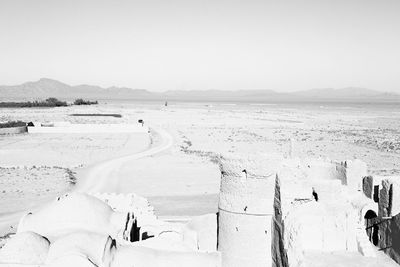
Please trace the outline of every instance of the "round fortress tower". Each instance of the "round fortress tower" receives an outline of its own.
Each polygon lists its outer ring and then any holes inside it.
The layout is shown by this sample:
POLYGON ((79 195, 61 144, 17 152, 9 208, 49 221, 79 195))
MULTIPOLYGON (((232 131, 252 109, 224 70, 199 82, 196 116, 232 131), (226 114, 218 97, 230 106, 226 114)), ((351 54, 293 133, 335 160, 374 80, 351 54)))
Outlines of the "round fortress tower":
POLYGON ((221 182, 219 202, 218 227, 218 249, 222 254, 222 267, 241 266, 272 266, 271 253, 271 228, 273 213, 274 194, 275 182, 275 176, 262 167, 262 162, 247 160, 220 158, 221 182))

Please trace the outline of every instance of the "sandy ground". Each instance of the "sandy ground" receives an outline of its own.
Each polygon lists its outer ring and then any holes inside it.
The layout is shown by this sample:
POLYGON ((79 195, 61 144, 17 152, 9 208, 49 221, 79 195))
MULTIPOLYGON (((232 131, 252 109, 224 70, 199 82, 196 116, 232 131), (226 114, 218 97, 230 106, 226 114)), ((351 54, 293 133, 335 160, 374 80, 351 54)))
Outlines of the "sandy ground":
POLYGON ((141 116, 144 120, 160 126, 168 131, 174 138, 174 145, 170 151, 170 157, 166 156, 150 159, 143 159, 139 166, 132 167, 126 166, 120 169, 118 175, 134 177, 131 184, 138 191, 149 198, 161 214, 180 214, 213 211, 217 208, 217 194, 219 190, 219 170, 213 162, 219 154, 243 157, 259 155, 273 171, 281 159, 288 156, 290 148, 290 139, 293 139, 293 155, 298 156, 327 157, 337 161, 358 158, 368 163, 371 173, 388 174, 400 173, 399 155, 396 145, 389 146, 386 144, 395 144, 398 137, 396 133, 400 122, 396 119, 399 114, 393 107, 379 106, 342 106, 330 105, 326 106, 312 105, 240 105, 181 103, 165 107, 161 105, 133 105, 127 104, 109 105, 110 109, 124 107, 126 117, 134 117, 141 116))
POLYGON ((0 184, 1 192, 0 190, 1 213, 10 213, 24 209, 32 207, 36 201, 42 202, 44 200, 48 200, 49 195, 53 193, 61 193, 76 183, 74 173, 68 169, 57 167, 42 167, 20 168, 11 167, 13 168, 0 168, 0 184), (50 179, 53 183, 48 183, 50 179))
POLYGON ((69 169, 60 167, 34 166, 32 167, 12 167, 6 168, 0 167, 0 236, 15 231, 15 223, 26 210, 32 210, 40 204, 45 203, 51 200, 56 196, 61 194, 73 188, 76 181, 74 172, 69 169))
POLYGON ((0 156, 2 166, 31 166, 35 165, 54 166, 59 166, 73 168, 89 165, 93 163, 145 150, 149 145, 150 141, 147 135, 140 133, 88 134, 70 134, 37 133, 33 134, 25 134, 9 136, 0 136, 0 156))
MULTIPOLYGON (((0 135, 0 235, 11 231, 23 212, 33 210, 42 204, 65 192, 73 189, 76 182, 76 172, 80 169, 118 157, 129 155, 146 150, 150 145, 152 141, 149 135, 144 133, 130 133, 54 134, 39 133, 35 134, 0 135)), ((5 110, 0 117, 9 117, 16 113, 18 115, 12 118, 27 121, 59 121, 66 117, 69 118, 68 109, 37 109, 32 110, 23 109, 5 110)), ((99 122, 116 123, 115 118, 98 118, 99 122)), ((92 118, 80 118, 76 123, 90 123, 92 118)))
MULTIPOLYGON (((112 170, 111 180, 113 185, 99 186, 98 191, 134 192, 148 197, 160 215, 195 215, 215 211, 217 207, 217 194, 219 190, 219 171, 214 159, 220 154, 243 157, 261 155, 272 171, 281 159, 288 156, 290 149, 290 139, 293 139, 293 155, 298 156, 328 157, 340 161, 347 159, 358 158, 368 163, 372 173, 387 174, 400 174, 400 161, 399 112, 391 106, 321 105, 238 105, 191 103, 173 103, 166 107, 161 103, 115 103, 110 103, 87 107, 68 107, 49 109, 2 109, 0 120, 51 121, 68 121, 74 123, 135 123, 139 119, 144 119, 145 123, 166 130, 173 139, 173 144, 168 150, 146 157, 127 160, 112 170), (123 118, 103 117, 73 117, 68 115, 74 113, 102 113, 121 113, 123 118)), ((77 172, 78 181, 85 179, 85 172, 112 159, 134 154, 146 149, 149 143, 136 136, 118 135, 68 135, 52 136, 16 135, 0 137, 0 167, 43 165, 47 166, 70 167, 77 172)), ((49 195, 56 195, 61 189, 49 186, 60 178, 55 174, 43 180, 43 187, 52 191, 49 195)), ((14 184, 7 183, 8 190, 14 192, 20 189, 19 182, 14 184)), ((157 146, 157 142, 162 142, 162 138, 154 136, 151 146, 157 146)), ((13 170, 7 179, 20 179, 13 170)), ((26 184, 31 184, 35 180, 27 179, 26 184)), ((14 208, 19 211, 23 205, 14 208)), ((19 196, 23 198, 27 195, 23 193, 19 196)), ((0 209, 5 210, 2 203, 0 209)))
POLYGON ((78 183, 75 190, 83 192, 129 193, 133 191, 138 194, 148 198, 150 202, 155 208, 158 215, 196 215, 218 211, 216 203, 219 185, 219 168, 206 159, 199 160, 199 157, 178 154, 174 155, 171 151, 174 141, 171 135, 163 129, 152 128, 151 132, 154 142, 149 150, 127 156, 117 158, 82 169, 77 173, 78 183), (173 212, 170 207, 174 207, 173 212))

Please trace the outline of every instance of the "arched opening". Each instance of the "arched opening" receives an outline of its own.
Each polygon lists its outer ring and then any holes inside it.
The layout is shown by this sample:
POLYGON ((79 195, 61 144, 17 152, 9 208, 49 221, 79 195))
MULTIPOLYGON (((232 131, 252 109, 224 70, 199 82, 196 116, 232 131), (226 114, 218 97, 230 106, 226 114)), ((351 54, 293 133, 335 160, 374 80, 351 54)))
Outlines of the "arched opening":
POLYGON ((378 223, 377 216, 376 212, 372 210, 368 210, 365 215, 364 217, 365 221, 366 232, 369 238, 370 242, 371 242, 376 246, 378 245, 379 237, 379 228, 378 223))

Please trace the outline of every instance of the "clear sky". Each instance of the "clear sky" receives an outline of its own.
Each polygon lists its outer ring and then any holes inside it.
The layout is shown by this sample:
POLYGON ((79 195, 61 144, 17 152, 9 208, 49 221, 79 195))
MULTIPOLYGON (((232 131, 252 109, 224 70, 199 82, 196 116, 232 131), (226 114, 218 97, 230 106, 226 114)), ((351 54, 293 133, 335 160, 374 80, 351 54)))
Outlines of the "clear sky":
POLYGON ((272 89, 278 91, 292 91, 316 88, 357 86, 379 90, 400 92, 400 0, 275 0, 145 0, 141 1, 125 0, 0 0, 0 84, 16 84, 45 77, 59 80, 73 85, 85 83, 106 86, 123 86, 161 91, 171 89, 272 89))

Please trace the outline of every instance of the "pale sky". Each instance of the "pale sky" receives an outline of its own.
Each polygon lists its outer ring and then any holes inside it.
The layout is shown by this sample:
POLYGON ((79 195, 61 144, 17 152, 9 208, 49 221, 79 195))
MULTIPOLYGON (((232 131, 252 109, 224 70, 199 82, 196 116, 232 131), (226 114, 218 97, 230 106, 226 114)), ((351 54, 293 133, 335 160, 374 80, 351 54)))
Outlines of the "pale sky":
POLYGON ((238 0, 107 0, 0 0, 0 84, 18 84, 44 77, 56 79, 74 85, 85 83, 103 86, 122 86, 159 91, 181 89, 272 89, 278 91, 290 91, 329 87, 338 88, 354 86, 386 91, 400 92, 400 0, 278 0, 274 1, 238 0))

